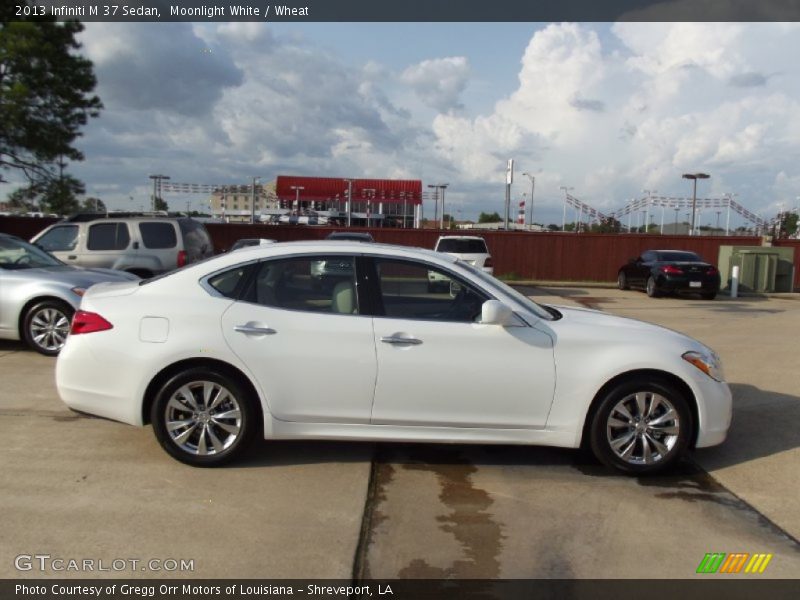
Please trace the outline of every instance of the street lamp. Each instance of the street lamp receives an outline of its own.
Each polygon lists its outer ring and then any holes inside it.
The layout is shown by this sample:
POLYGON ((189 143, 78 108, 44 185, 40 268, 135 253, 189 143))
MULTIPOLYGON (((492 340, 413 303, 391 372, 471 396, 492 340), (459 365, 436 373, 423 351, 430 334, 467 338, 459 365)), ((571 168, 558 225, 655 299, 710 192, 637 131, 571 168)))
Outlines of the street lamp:
POLYGON ((296 192, 295 206, 296 205, 298 216, 300 213, 300 203, 299 205, 300 197, 300 191, 305 189, 304 186, 298 186, 294 185, 289 187, 296 192))
POLYGON ((563 211, 562 222, 562 232, 565 231, 566 217, 567 199, 568 201, 569 191, 574 190, 574 187, 560 186, 559 189, 564 191, 565 195, 563 211))
POLYGON ((705 173, 682 174, 682 178, 693 180, 692 212, 690 227, 690 236, 694 236, 696 234, 695 229, 696 201, 696 197, 697 179, 706 179, 710 178, 710 175, 705 173))
POLYGON ((530 203, 528 224, 533 227, 533 206, 534 198, 535 180, 535 176, 532 175, 524 171, 523 175, 529 178, 531 182, 531 186, 530 203))
POLYGON ((439 192, 441 192, 441 213, 439 213, 439 225, 440 229, 444 229, 444 214, 445 206, 444 202, 445 190, 449 185, 447 182, 443 184, 430 184, 426 187, 436 189, 435 195, 436 205, 437 212, 438 211, 439 197, 439 192))
POLYGON ((161 195, 161 184, 162 180, 168 180, 171 178, 169 176, 158 174, 154 175, 150 175, 149 178, 153 180, 153 192, 152 207, 152 211, 154 214, 156 210, 155 206, 157 194, 160 199, 161 195))
POLYGON ((256 185, 259 180, 260 182, 260 177, 253 177, 252 191, 251 206, 251 214, 250 223, 253 224, 255 223, 255 216, 256 194, 256 185))

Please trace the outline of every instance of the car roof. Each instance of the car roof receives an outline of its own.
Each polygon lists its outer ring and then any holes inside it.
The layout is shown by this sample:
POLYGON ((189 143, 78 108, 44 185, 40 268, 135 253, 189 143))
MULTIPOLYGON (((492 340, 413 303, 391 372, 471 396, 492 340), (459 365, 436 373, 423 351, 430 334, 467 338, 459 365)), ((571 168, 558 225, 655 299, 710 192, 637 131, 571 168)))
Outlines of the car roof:
POLYGON ((446 235, 444 236, 440 236, 438 240, 447 239, 470 240, 486 240, 481 236, 477 236, 455 235, 446 235))
POLYGON ((380 243, 364 244, 363 242, 347 240, 304 240, 300 241, 277 242, 273 244, 245 247, 236 251, 236 257, 245 257, 249 255, 268 257, 274 255, 291 254, 294 249, 299 253, 310 253, 315 252, 324 253, 333 251, 337 252, 352 252, 356 254, 413 256, 451 263, 456 262, 457 258, 425 248, 380 243))

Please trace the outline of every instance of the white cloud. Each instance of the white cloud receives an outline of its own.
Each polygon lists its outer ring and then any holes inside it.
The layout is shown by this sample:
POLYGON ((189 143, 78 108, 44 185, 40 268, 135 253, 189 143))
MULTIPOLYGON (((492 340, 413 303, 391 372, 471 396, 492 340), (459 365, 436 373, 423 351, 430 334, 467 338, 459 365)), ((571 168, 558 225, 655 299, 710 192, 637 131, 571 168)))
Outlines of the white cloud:
POLYGON ((439 111, 444 112, 464 107, 459 101, 460 96, 467 86, 470 75, 470 67, 466 58, 462 56, 426 60, 405 69, 401 76, 401 80, 412 88, 415 92, 426 105, 439 111))

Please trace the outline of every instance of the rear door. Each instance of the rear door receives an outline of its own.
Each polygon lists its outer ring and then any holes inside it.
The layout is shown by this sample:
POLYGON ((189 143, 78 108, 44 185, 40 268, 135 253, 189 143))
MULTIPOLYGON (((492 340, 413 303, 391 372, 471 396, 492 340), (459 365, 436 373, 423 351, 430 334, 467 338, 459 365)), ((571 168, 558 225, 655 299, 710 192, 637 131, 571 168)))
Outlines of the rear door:
POLYGON ((138 252, 134 245, 129 225, 126 221, 103 221, 88 223, 87 232, 85 238, 79 246, 77 253, 77 264, 87 268, 115 268, 122 257, 133 257, 138 252))
POLYGON ((267 260, 260 264, 241 300, 232 304, 222 317, 223 334, 229 346, 255 376, 267 399, 272 417, 286 421, 340 423, 369 423, 377 368, 371 315, 363 315, 356 292, 355 259, 351 256, 320 254, 267 260), (348 260, 351 266, 348 273, 319 287, 311 276, 312 263, 348 260))

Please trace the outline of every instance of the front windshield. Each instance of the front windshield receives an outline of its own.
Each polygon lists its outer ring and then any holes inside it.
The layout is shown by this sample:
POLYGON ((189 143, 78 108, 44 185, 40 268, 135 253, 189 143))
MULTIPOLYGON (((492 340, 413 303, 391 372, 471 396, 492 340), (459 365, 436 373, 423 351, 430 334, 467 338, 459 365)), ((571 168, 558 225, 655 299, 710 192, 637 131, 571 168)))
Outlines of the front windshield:
POLYGON ((11 237, 0 236, 0 269, 17 270, 35 268, 58 266, 64 265, 63 263, 51 255, 37 247, 22 240, 17 238, 11 237))
POLYGON ((509 296, 524 308, 542 319, 553 320, 553 315, 547 311, 541 306, 510 286, 470 264, 457 259, 456 263, 486 284, 502 291, 505 295, 509 296))

